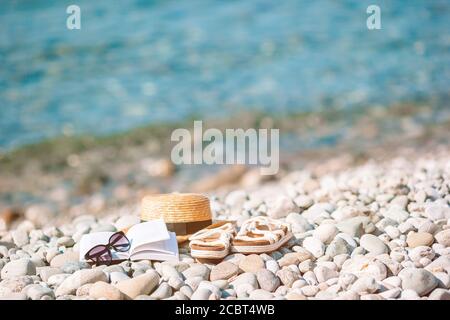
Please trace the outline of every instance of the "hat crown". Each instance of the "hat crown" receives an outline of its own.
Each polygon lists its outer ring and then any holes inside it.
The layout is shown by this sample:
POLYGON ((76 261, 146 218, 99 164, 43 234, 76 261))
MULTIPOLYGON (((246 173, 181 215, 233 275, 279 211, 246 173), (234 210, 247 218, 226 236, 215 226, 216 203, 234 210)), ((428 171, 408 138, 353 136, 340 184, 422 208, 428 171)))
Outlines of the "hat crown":
POLYGON ((157 219, 162 219, 167 223, 186 223, 200 221, 211 220, 212 217, 209 198, 202 194, 188 193, 171 193, 169 194, 159 194, 146 196, 142 199, 141 208, 141 219, 145 221, 157 219))

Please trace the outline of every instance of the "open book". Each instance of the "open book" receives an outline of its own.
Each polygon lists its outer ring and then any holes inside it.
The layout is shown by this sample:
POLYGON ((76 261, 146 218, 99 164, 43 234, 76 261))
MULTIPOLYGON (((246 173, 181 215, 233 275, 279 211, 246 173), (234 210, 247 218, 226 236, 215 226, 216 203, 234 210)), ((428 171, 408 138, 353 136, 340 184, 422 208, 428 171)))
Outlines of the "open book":
MULTIPOLYGON (((175 233, 169 232, 163 220, 155 220, 137 224, 131 227, 126 234, 131 244, 128 252, 118 252, 111 249, 112 256, 112 260, 144 260, 175 261, 179 261, 178 252, 178 247, 175 233)), ((80 255, 80 261, 85 261, 84 255, 92 248, 97 245, 107 245, 110 237, 115 232, 99 232, 83 235, 80 241, 79 251, 80 255)))

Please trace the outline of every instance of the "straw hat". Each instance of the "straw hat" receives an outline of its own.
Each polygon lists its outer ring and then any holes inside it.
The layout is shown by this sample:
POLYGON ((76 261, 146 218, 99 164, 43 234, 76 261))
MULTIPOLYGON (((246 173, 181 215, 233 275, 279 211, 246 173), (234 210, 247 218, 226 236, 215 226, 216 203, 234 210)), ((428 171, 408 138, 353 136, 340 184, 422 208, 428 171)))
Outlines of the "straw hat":
POLYGON ((141 208, 141 219, 145 221, 160 219, 164 220, 169 230, 177 233, 177 240, 180 242, 186 241, 190 235, 203 228, 212 224, 212 217, 209 198, 201 194, 187 193, 172 193, 170 194, 159 194, 146 196, 142 199, 141 208))

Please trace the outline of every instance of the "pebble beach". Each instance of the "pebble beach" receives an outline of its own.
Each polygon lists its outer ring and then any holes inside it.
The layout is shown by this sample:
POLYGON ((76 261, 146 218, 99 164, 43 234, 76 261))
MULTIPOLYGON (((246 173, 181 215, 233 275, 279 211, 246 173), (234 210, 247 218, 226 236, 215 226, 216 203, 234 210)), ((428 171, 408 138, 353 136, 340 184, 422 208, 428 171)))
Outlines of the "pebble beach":
POLYGON ((450 300, 450 151, 445 144, 419 153, 415 150, 399 152, 381 161, 370 159, 360 164, 343 167, 317 163, 299 170, 291 170, 274 180, 237 186, 227 190, 218 189, 209 193, 213 215, 216 220, 236 220, 238 227, 245 219, 263 214, 290 223, 294 236, 286 245, 274 252, 257 255, 230 254, 223 261, 216 264, 196 261, 190 256, 188 246, 179 245, 180 262, 127 261, 111 266, 93 266, 79 261, 78 244, 82 235, 92 232, 119 230, 140 222, 138 205, 133 208, 127 207, 100 215, 82 214, 56 226, 45 214, 46 207, 33 205, 27 209, 23 218, 9 228, 3 220, 0 233, 0 299, 60 300, 98 299, 119 300, 190 300, 278 299, 297 300, 329 299, 360 300, 450 300))

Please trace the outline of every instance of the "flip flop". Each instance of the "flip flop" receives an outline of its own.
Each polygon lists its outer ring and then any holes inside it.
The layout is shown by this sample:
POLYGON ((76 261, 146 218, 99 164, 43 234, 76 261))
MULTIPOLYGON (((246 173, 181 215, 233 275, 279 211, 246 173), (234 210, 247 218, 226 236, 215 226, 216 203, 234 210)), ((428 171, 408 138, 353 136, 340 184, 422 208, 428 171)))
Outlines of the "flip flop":
POLYGON ((189 245, 191 252, 191 256, 198 259, 221 259, 228 255, 230 248, 231 239, 235 231, 233 223, 224 221, 223 222, 219 222, 197 232, 189 237, 190 242, 189 245))
POLYGON ((243 223, 239 231, 232 241, 231 252, 236 252, 248 254, 256 254, 272 252, 278 249, 291 239, 293 235, 290 230, 290 225, 274 219, 264 216, 259 216, 248 220, 243 223))

